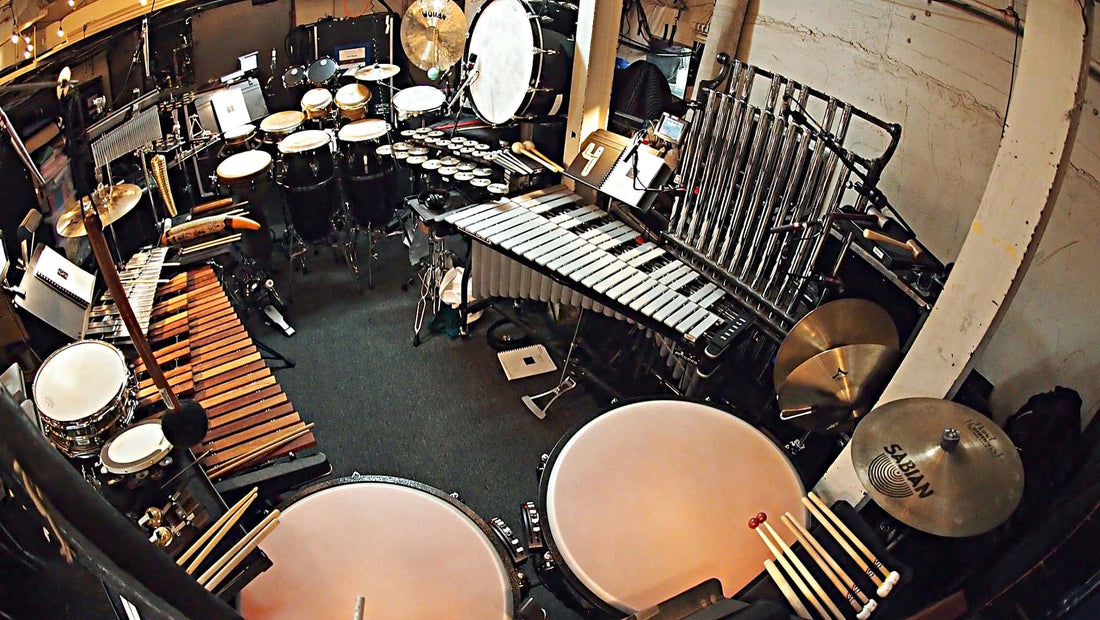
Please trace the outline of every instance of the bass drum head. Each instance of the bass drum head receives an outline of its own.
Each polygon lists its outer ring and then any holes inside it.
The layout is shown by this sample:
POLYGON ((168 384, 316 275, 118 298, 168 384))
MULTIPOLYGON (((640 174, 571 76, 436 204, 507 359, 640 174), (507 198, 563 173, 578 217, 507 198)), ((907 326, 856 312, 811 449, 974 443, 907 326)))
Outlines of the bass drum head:
POLYGON ((591 602, 628 614, 653 606, 707 579, 719 577, 726 596, 733 596, 760 573, 762 562, 771 557, 756 533, 747 528, 747 520, 762 511, 777 522, 788 511, 804 524, 807 518, 800 502, 804 492, 800 478, 784 453, 765 435, 745 421, 723 411, 688 401, 657 400, 638 402, 614 408, 579 427, 558 444, 543 473, 540 492, 550 547, 570 581, 596 598, 591 602))
POLYGON ((482 120, 494 125, 506 123, 519 113, 527 101, 532 81, 541 69, 536 63, 537 56, 532 50, 543 47, 538 24, 532 18, 533 13, 523 0, 489 0, 478 11, 473 20, 466 51, 466 57, 477 56, 477 78, 468 87, 473 109, 482 120))
POLYGON ((322 485, 297 498, 281 510, 280 525, 263 541, 262 548, 274 564, 245 587, 240 594, 240 613, 249 620, 346 620, 354 615, 358 597, 365 597, 364 618, 415 620, 504 620, 512 618, 519 592, 515 576, 484 522, 463 505, 439 491, 411 481, 394 478, 357 476, 322 485))
POLYGON ((126 385, 128 372, 123 356, 117 348, 105 342, 94 340, 83 340, 69 344, 50 355, 43 363, 35 376, 32 388, 35 404, 43 415, 57 422, 76 422, 102 411, 118 397, 126 385))

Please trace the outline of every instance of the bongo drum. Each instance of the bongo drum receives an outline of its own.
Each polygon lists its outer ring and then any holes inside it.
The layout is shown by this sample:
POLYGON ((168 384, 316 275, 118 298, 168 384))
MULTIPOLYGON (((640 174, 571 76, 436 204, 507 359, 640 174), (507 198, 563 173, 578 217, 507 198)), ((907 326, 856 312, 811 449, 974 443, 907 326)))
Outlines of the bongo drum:
POLYGON ((301 101, 301 107, 306 119, 311 120, 323 119, 327 118, 332 107, 333 101, 333 97, 330 91, 324 88, 313 88, 304 94, 301 101))
POLYGON ((371 99, 371 91, 365 86, 358 83, 344 85, 337 91, 334 100, 338 113, 341 118, 353 121, 357 121, 365 117, 367 106, 371 99))

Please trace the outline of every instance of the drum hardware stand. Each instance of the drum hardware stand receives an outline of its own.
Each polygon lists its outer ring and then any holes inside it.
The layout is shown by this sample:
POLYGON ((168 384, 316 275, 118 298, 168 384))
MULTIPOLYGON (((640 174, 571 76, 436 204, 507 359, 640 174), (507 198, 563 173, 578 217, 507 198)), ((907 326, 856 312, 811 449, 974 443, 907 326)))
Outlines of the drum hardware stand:
POLYGON ((446 250, 444 239, 433 233, 428 234, 428 257, 421 260, 417 273, 414 277, 420 279, 421 287, 414 320, 414 327, 413 346, 417 347, 421 344, 420 332, 430 303, 433 314, 438 313, 441 307, 440 288, 444 276, 453 265, 453 255, 446 250))

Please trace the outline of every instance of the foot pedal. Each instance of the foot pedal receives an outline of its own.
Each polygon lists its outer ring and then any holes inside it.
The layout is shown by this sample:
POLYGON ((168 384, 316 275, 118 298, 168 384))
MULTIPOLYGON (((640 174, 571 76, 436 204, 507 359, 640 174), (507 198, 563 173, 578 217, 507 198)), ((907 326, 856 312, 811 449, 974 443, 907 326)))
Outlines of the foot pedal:
POLYGON ((281 313, 272 305, 266 305, 263 310, 268 319, 272 321, 273 324, 280 328, 287 337, 293 336, 295 332, 294 328, 288 324, 281 313))
POLYGON ((532 396, 524 396, 520 399, 538 419, 545 419, 547 411, 557 399, 557 398, 576 387, 576 382, 572 376, 566 376, 559 385, 548 391, 532 396), (550 397, 545 406, 540 407, 535 401, 548 396, 550 397))

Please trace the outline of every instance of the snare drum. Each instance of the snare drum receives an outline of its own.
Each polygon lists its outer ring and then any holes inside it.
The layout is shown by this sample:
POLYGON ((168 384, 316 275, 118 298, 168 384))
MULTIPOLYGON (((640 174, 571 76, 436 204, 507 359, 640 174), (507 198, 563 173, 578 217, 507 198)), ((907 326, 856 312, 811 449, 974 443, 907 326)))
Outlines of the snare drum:
POLYGON ((272 114, 264 118, 260 123, 261 141, 267 151, 274 156, 277 144, 283 139, 299 129, 305 120, 305 115, 301 112, 289 110, 272 114))
POLYGON ((301 107, 306 119, 313 120, 327 118, 332 107, 333 101, 333 97, 330 91, 324 88, 313 88, 305 93, 301 100, 301 107))
POLYGON ((465 52, 467 60, 473 55, 477 56, 478 79, 472 81, 468 87, 472 108, 479 118, 492 125, 507 123, 516 117, 529 118, 553 115, 566 108, 572 71, 572 44, 565 36, 544 27, 534 9, 524 0, 488 0, 478 10, 471 22, 465 52))
POLYGON ((453 497, 425 485, 397 478, 355 476, 323 483, 305 491, 281 507, 280 524, 264 541, 263 549, 274 565, 245 586, 240 595, 240 615, 251 620, 346 620, 352 616, 360 596, 365 599, 363 618, 415 620, 505 620, 515 617, 523 592, 515 567, 485 521, 453 497))
POLYGON ((32 394, 48 439, 56 448, 69 457, 86 457, 98 454, 107 436, 111 434, 119 423, 128 421, 136 405, 130 392, 130 374, 122 353, 112 345, 98 340, 81 340, 62 347, 46 359, 35 376, 32 388, 32 394))
POLYGON ((761 511, 776 519, 788 511, 804 524, 807 518, 799 499, 805 494, 800 477, 784 453, 769 438, 748 423, 726 412, 698 403, 656 399, 619 406, 574 429, 557 444, 541 475, 540 498, 547 548, 566 590, 558 596, 620 616, 651 607, 711 578, 719 578, 726 596, 733 596, 761 572, 761 563, 771 555, 746 522, 761 511))
POLYGON ((306 71, 306 77, 309 83, 317 87, 328 85, 336 75, 338 68, 337 62, 329 57, 323 57, 310 64, 306 71))
POLYGON ((443 92, 436 87, 424 85, 403 89, 395 94, 392 101, 393 107, 397 110, 399 120, 423 116, 438 110, 444 103, 446 98, 443 92))
POLYGON ((352 121, 357 121, 365 117, 367 106, 371 99, 371 92, 365 85, 353 83, 341 87, 336 93, 334 101, 340 117, 352 121))
POLYGON ((127 428, 110 439, 100 451, 100 461, 101 473, 108 476, 108 484, 124 483, 128 488, 134 488, 147 479, 157 480, 162 477, 163 467, 170 465, 169 455, 173 448, 172 444, 165 438, 160 419, 144 421, 127 428))

